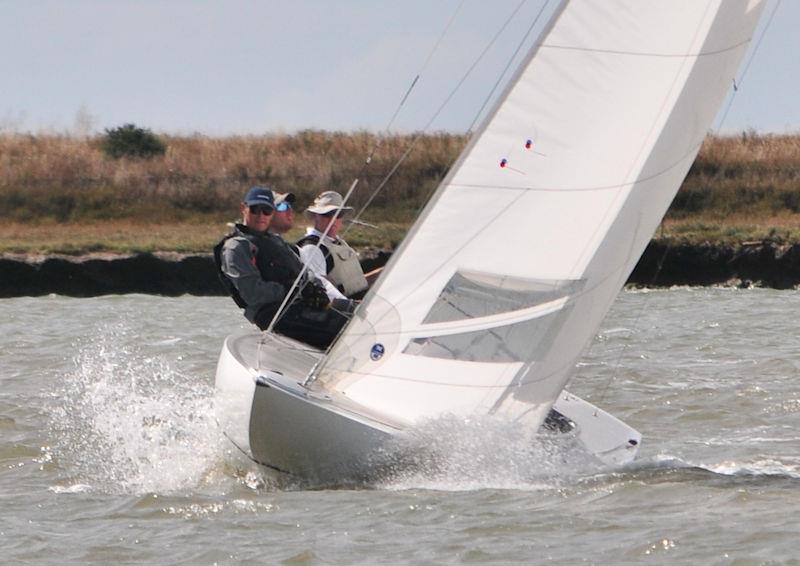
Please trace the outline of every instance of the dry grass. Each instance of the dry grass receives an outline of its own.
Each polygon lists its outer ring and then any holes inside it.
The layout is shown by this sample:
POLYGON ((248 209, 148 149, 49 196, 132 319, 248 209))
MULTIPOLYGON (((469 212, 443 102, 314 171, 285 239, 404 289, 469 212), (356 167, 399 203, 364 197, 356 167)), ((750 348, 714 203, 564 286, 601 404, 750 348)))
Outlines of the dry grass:
POLYGON ((53 223, 27 224, 13 222, 0 224, 0 253, 41 255, 52 254, 79 254, 95 252, 128 253, 171 251, 186 253, 208 253, 225 230, 225 224, 213 222, 173 223, 140 223, 123 220, 111 222, 90 222, 78 224, 53 223))
MULTIPOLYGON (((295 191, 302 204, 326 189, 345 191, 355 177, 362 179, 352 204, 361 207, 408 148, 414 136, 379 137, 366 132, 346 133, 307 131, 298 134, 212 138, 201 136, 163 138, 169 148, 165 156, 151 159, 110 159, 100 149, 101 139, 54 136, 0 135, 0 253, 57 253, 163 251, 206 252, 220 236, 237 209, 241 195, 252 184, 269 184, 281 191, 295 191), (364 170, 364 158, 378 145, 372 163, 364 170)), ((687 241, 710 240, 732 242, 759 239, 800 242, 800 136, 743 136, 707 138, 659 233, 660 237, 687 241)), ((457 156, 467 139, 462 135, 434 134, 421 137, 414 150, 374 201, 364 219, 380 225, 380 230, 354 229, 347 238, 360 247, 388 248, 397 244, 422 205, 457 156)), ((299 237, 301 227, 288 236, 299 237)))
POLYGON ((732 245, 755 241, 772 241, 778 243, 800 243, 800 214, 783 212, 772 216, 756 216, 741 214, 735 214, 725 217, 723 221, 716 215, 702 215, 679 218, 665 218, 655 235, 656 239, 674 242, 696 243, 705 241, 732 245))
POLYGON ((672 218, 697 214, 716 215, 718 219, 726 222, 729 215, 742 214, 766 217, 778 216, 784 212, 800 213, 800 136, 759 136, 744 134, 737 137, 725 137, 711 136, 707 138, 688 176, 671 207, 670 214, 672 218))
MULTIPOLYGON (((61 222, 122 218, 164 222, 185 220, 197 213, 224 215, 235 209, 243 193, 253 184, 270 184, 278 190, 295 192, 305 203, 324 190, 345 191, 355 177, 360 176, 361 183, 352 203, 359 207, 380 183, 410 144, 413 136, 394 136, 383 138, 367 133, 348 134, 307 131, 295 135, 210 138, 201 136, 164 138, 168 146, 166 156, 149 159, 111 159, 102 154, 99 138, 82 139, 58 136, 0 135, 0 217, 26 223, 31 215, 48 217, 61 222), (365 159, 379 142, 380 146, 368 168, 364 169, 365 159)), ((374 201, 378 208, 401 201, 406 207, 420 206, 466 142, 463 136, 435 134, 426 136, 374 201)))
MULTIPOLYGON (((191 222, 143 223, 126 220, 78 223, 51 223, 33 224, 13 222, 0 222, 0 254, 46 255, 51 254, 79 255, 89 253, 114 253, 118 254, 149 253, 164 251, 183 253, 210 253, 213 246, 229 229, 227 223, 208 219, 199 219, 191 222)), ((410 226, 404 223, 381 222, 378 229, 357 227, 347 233, 348 242, 357 248, 381 250, 394 249, 410 226)), ((304 232, 302 222, 286 236, 287 241, 294 241, 300 238, 304 232)))
MULTIPOLYGON (((185 253, 210 253, 211 248, 228 229, 225 222, 207 219, 190 222, 156 223, 140 223, 127 220, 107 222, 26 224, 13 222, 0 223, 0 254, 60 254, 77 255, 94 252, 117 253, 121 254, 166 251, 185 253)), ((707 241, 734 245, 740 242, 770 240, 778 242, 800 243, 800 215, 784 214, 779 216, 758 218, 739 216, 720 222, 714 218, 666 219, 657 233, 655 238, 667 241, 693 243, 707 241)), ((356 228, 348 232, 347 238, 351 245, 360 249, 394 249, 406 232, 411 223, 378 222, 378 229, 356 228)), ((302 223, 288 234, 287 241, 299 239, 303 232, 302 223)))

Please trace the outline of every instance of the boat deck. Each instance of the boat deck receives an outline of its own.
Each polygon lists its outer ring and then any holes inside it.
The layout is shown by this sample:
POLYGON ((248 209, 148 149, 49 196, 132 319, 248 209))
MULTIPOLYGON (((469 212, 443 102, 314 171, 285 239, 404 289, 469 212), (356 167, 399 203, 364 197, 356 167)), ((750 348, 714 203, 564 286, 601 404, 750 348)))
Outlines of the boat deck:
POLYGON ((243 366, 252 368, 258 384, 276 387, 287 393, 304 398, 309 401, 325 405, 327 409, 371 422, 376 425, 397 431, 407 428, 410 424, 379 413, 374 410, 352 401, 344 394, 326 389, 314 383, 304 387, 304 382, 314 366, 323 357, 323 352, 289 338, 280 335, 261 333, 250 333, 232 337, 228 341, 229 350, 243 366))

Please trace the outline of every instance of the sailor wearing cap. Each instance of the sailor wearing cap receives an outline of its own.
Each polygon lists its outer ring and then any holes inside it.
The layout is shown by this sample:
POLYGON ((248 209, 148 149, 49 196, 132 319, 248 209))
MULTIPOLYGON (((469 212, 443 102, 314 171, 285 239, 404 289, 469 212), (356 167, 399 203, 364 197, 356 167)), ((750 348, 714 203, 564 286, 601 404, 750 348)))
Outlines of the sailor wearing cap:
POLYGON ((346 243, 338 234, 345 218, 352 214, 353 208, 343 205, 343 197, 336 191, 325 191, 319 195, 305 211, 305 215, 313 221, 313 227, 309 227, 305 236, 297 242, 302 261, 308 264, 311 271, 320 277, 325 277, 345 295, 354 298, 362 296, 368 287, 368 282, 360 264, 357 252, 346 243))
MULTIPOLYGON (((268 328, 303 267, 294 249, 279 236, 268 232, 275 208, 273 191, 267 187, 255 186, 248 191, 241 204, 242 222, 236 224, 233 230, 214 247, 214 256, 221 280, 238 306, 243 309, 246 318, 263 330, 268 328)), ((324 283, 310 272, 300 280, 299 290, 289 303, 274 328, 278 332, 320 348, 327 347, 348 319, 339 310, 352 311, 352 302, 346 301, 348 305, 339 304, 337 309, 328 308, 331 302, 324 283)))
POLYGON ((286 193, 282 193, 274 192, 275 208, 269 230, 269 232, 283 236, 292 228, 294 221, 294 204, 296 199, 295 194, 290 192, 286 193))

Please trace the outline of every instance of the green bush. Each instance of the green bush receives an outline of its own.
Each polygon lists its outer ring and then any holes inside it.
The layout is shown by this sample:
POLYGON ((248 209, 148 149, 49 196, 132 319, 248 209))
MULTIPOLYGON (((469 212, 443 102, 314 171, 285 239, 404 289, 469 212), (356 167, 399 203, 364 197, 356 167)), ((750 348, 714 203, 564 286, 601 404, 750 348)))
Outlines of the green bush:
POLYGON ((166 145, 154 134, 148 129, 140 128, 132 124, 127 124, 113 129, 105 129, 105 135, 102 141, 102 147, 106 155, 116 159, 124 157, 147 158, 164 155, 166 151, 166 145))

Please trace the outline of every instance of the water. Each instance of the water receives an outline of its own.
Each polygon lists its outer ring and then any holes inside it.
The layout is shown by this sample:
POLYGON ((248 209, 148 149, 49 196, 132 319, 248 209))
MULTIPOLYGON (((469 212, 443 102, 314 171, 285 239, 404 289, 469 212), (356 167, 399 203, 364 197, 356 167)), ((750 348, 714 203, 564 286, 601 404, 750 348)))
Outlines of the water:
POLYGON ((231 301, 223 298, 127 296, 78 299, 55 297, 0 300, 0 554, 4 563, 125 563, 216 564, 263 563, 543 563, 650 564, 673 563, 755 564, 800 563, 800 378, 796 315, 800 310, 800 292, 756 289, 677 289, 622 293, 569 388, 638 428, 645 436, 637 463, 622 469, 602 469, 586 462, 569 445, 528 447, 502 426, 442 420, 416 432, 419 444, 450 451, 436 468, 422 467, 397 478, 356 489, 318 489, 273 483, 229 446, 216 427, 213 412, 213 372, 222 337, 245 326, 231 301))

